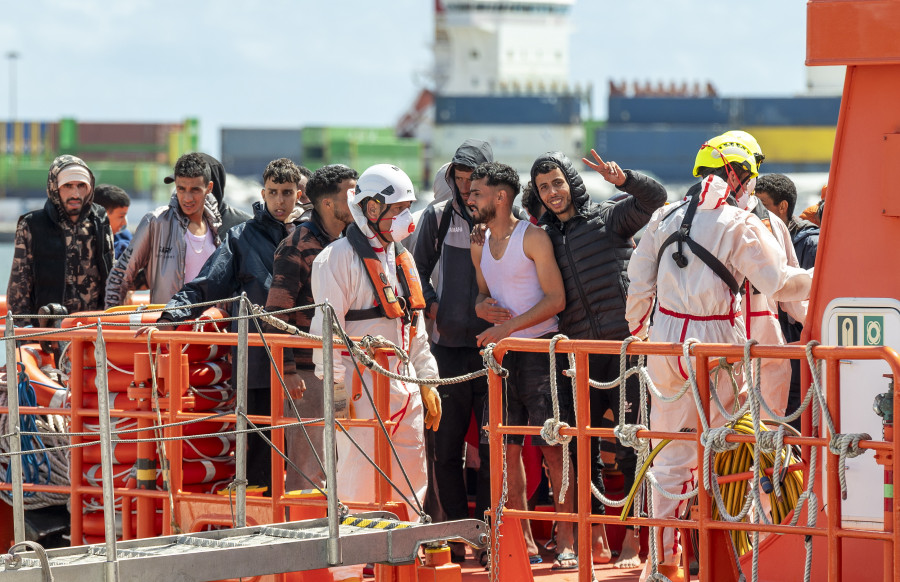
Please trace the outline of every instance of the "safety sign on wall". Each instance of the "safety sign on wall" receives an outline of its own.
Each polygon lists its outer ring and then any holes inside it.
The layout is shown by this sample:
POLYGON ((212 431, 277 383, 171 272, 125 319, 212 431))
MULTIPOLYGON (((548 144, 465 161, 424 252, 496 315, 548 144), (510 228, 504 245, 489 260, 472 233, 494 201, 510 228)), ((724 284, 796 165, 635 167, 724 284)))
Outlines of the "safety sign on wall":
MULTIPOLYGON (((851 297, 833 299, 826 308, 822 322, 822 341, 824 345, 869 348, 891 347, 895 350, 900 349, 900 298, 867 298, 851 297)), ((877 438, 881 438, 884 420, 875 413, 873 406, 876 397, 890 389, 889 380, 883 376, 892 372, 889 364, 881 359, 847 359, 840 359, 838 371, 840 380, 839 409, 840 430, 844 433, 868 433, 877 438)), ((866 454, 852 459, 848 458, 845 463, 848 498, 842 504, 843 526, 870 529, 882 529, 884 525, 884 467, 876 463, 872 454, 866 454)), ((836 456, 829 455, 826 464, 839 462, 836 456)), ((828 384, 828 373, 823 374, 828 384)))
POLYGON ((884 346, 884 315, 869 315, 850 314, 836 316, 836 337, 838 346, 884 346))
POLYGON ((863 317, 863 325, 862 329, 864 346, 880 346, 884 345, 884 316, 880 315, 868 315, 863 317))

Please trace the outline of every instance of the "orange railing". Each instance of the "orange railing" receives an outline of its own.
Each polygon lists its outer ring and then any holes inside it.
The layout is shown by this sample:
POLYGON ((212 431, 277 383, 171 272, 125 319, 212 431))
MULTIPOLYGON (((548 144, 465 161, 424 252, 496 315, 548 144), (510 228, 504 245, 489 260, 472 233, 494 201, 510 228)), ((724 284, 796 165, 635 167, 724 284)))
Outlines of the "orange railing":
MULTIPOLYGON (((232 527, 234 497, 182 491, 182 440, 170 440, 163 444, 171 469, 170 482, 175 507, 169 506, 169 491, 120 487, 114 489, 115 497, 122 497, 122 539, 132 539, 132 508, 135 508, 137 538, 155 536, 156 504, 163 503, 162 535, 172 535, 175 522, 183 532, 197 531, 208 525, 232 527)), ((283 522, 288 512, 293 520, 326 516, 327 499, 286 497, 284 489, 284 460, 273 448, 271 452, 272 468, 271 497, 251 496, 246 497, 248 525, 283 522)), ((321 342, 282 334, 266 334, 266 341, 274 357, 271 372, 271 414, 267 416, 249 415, 249 420, 256 425, 287 426, 298 420, 284 415, 284 394, 275 369, 283 370, 283 348, 306 348, 321 347, 321 342)), ((24 484, 25 491, 53 492, 71 495, 71 540, 83 540, 82 496, 102 496, 102 488, 81 483, 85 447, 70 449, 70 486, 31 484, 24 484)), ((181 358, 166 358, 169 369, 158 371, 165 377, 166 407, 161 412, 163 424, 208 418, 209 413, 183 411, 186 376, 179 367, 186 365, 181 358)), ((82 403, 84 380, 84 348, 98 338, 95 328, 55 332, 48 340, 71 342, 68 352, 72 367, 69 383, 72 403, 82 403)), ((238 333, 165 331, 161 329, 152 335, 152 346, 162 346, 165 353, 179 353, 186 344, 238 345, 238 333)), ((341 500, 352 511, 385 509, 398 514, 401 519, 409 519, 406 504, 391 501, 391 488, 386 479, 376 474, 375 501, 341 500)), ((70 408, 21 407, 20 414, 55 414, 70 418, 70 433, 85 431, 85 419, 98 419, 99 410, 77 406, 70 408)), ((375 431, 375 460, 387 477, 391 479, 391 453, 387 438, 374 419, 340 420, 345 427, 372 427, 375 431)), ((137 433, 137 438, 152 438, 158 415, 147 398, 139 410, 110 409, 112 419, 135 419, 146 431, 137 433)), ((389 379, 376 373, 372 390, 375 406, 389 431, 391 427, 389 379)), ((132 344, 136 353, 147 351, 147 336, 135 338, 135 332, 119 327, 104 327, 103 336, 107 344, 132 344)), ((284 451, 284 430, 274 429, 267 433, 277 449, 284 451)), ((164 428, 164 437, 179 439, 184 436, 183 425, 164 428)), ((137 443, 144 451, 138 458, 155 458, 154 443, 137 443)), ((378 565, 375 574, 383 578, 393 570, 414 568, 411 566, 391 567, 378 565)), ((232 413, 214 418, 218 422, 236 423, 237 415, 232 413)), ((257 333, 248 335, 248 346, 262 346, 262 341, 257 333)), ((375 358, 384 366, 387 362, 387 351, 380 349, 375 358)), ((16 329, 16 335, 52 330, 16 329)), ((302 575, 280 575, 280 579, 303 580, 302 575)), ((84 443, 84 436, 72 436, 72 444, 84 443)), ((12 484, 0 483, 0 490, 12 490, 12 484)), ((8 413, 8 407, 0 407, 0 413, 8 413)))
MULTIPOLYGON (((805 412, 803 437, 785 437, 784 443, 803 446, 807 460, 809 447, 816 447, 830 456, 825 464, 827 523, 823 526, 814 527, 725 522, 712 519, 712 498, 703 487, 703 448, 700 443, 701 433, 669 433, 642 429, 637 437, 696 442, 699 477, 697 519, 681 520, 670 518, 628 518, 625 522, 637 526, 654 526, 698 530, 699 580, 734 580, 741 565, 734 564, 733 553, 716 546, 716 533, 737 530, 827 538, 827 581, 872 580, 871 569, 855 568, 845 572, 842 561, 843 541, 849 539, 883 542, 884 580, 900 580, 900 501, 893 497, 893 511, 886 513, 883 531, 866 531, 842 527, 841 496, 836 456, 827 451, 831 435, 809 435, 809 407, 805 412)), ((836 433, 840 433, 840 360, 883 360, 890 366, 895 378, 900 378, 900 356, 889 347, 840 347, 818 346, 812 349, 813 357, 824 361, 826 372, 826 397, 836 433)), ((491 455, 491 489, 492 509, 499 506, 503 476, 502 437, 508 434, 539 435, 542 427, 502 426, 502 378, 492 371, 489 378, 489 439, 491 455)), ((590 479, 581 478, 577 486, 577 513, 553 513, 504 509, 504 517, 515 519, 546 519, 577 522, 578 555, 587 557, 591 551, 590 525, 622 523, 619 517, 590 514, 590 479)), ((577 447, 577 475, 590 475, 589 438, 614 438, 613 430, 590 427, 588 374, 579 374, 575 381, 577 405, 576 426, 559 430, 585 445, 577 447)), ((693 349, 698 387, 706 418, 710 415, 710 360, 724 357, 735 362, 744 356, 744 346, 717 344, 694 344, 693 349)), ((562 363, 565 353, 574 353, 577 370, 588 370, 588 354, 620 354, 621 342, 561 340, 555 346, 562 363)), ((548 340, 510 339, 502 340, 493 350, 494 358, 502 364, 503 355, 510 351, 548 353, 548 340)), ((683 354, 682 344, 635 342, 627 347, 628 355, 679 356, 683 354)), ((804 346, 755 346, 750 349, 751 357, 806 360, 804 346)), ((886 470, 893 470, 893 459, 900 458, 900 441, 886 442, 872 439, 861 441, 858 446, 888 455, 886 470)), ((591 560, 579 560, 579 581, 591 581, 591 560)), ((755 435, 735 435, 727 436, 728 442, 755 443, 755 435)), ((501 561, 508 552, 501 550, 500 571, 517 572, 515 565, 505 568, 501 561)), ((893 397, 894 410, 900 410, 900 394, 895 389, 893 397)), ((800 579, 798 572, 786 572, 783 581, 800 579)), ((816 488, 821 492, 821 474, 806 477, 819 480, 816 488)))

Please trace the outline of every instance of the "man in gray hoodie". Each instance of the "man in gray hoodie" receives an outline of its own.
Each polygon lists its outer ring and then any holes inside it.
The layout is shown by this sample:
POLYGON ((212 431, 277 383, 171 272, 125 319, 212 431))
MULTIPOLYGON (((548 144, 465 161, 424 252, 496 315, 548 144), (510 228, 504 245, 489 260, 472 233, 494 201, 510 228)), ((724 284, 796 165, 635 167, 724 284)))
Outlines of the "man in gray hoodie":
MULTIPOLYGON (((493 161, 493 153, 489 142, 467 138, 457 150, 445 174, 445 180, 452 193, 449 199, 432 204, 424 212, 417 228, 418 236, 413 250, 426 302, 426 316, 432 320, 431 350, 437 362, 441 377, 453 377, 481 370, 483 365, 475 337, 491 324, 475 315, 475 304, 478 293, 475 271, 471 258, 469 234, 474 223, 467 205, 472 172, 480 163, 493 161), (432 284, 432 273, 437 284, 432 284)), ((483 377, 463 383, 438 387, 442 399, 443 421, 435 435, 433 483, 439 483, 438 496, 448 520, 469 518, 462 455, 464 442, 473 412, 478 426, 482 426, 487 394, 487 380, 483 377)), ((480 517, 489 505, 489 471, 486 451, 482 456, 479 471, 475 517, 480 517)), ((464 546, 454 547, 453 559, 458 562, 465 558, 464 546)))

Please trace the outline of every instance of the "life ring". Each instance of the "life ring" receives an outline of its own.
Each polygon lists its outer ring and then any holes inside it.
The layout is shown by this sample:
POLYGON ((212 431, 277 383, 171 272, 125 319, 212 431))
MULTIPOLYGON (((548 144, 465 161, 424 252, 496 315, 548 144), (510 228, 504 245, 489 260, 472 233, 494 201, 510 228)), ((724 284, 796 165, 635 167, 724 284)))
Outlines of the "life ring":
POLYGON ((217 385, 213 386, 208 386, 192 387, 188 393, 194 396, 194 407, 184 409, 197 412, 212 410, 224 406, 233 401, 235 394, 235 388, 225 385, 217 385))
POLYGON ((199 362, 215 360, 221 358, 230 353, 230 346, 221 346, 217 344, 185 344, 181 352, 188 356, 189 362, 199 362))
POLYGON ((64 408, 66 403, 68 393, 66 388, 55 382, 42 371, 40 366, 45 362, 52 362, 52 356, 44 353, 39 344, 25 344, 17 349, 18 360, 22 365, 34 389, 36 402, 39 406, 51 408, 64 408))
MULTIPOLYGON (((102 543, 105 538, 105 530, 104 515, 103 511, 88 511, 83 513, 82 518, 82 526, 85 537, 100 537, 100 542, 95 543, 102 543)), ((154 532, 157 536, 162 533, 162 521, 163 517, 162 508, 156 509, 154 520, 154 532)), ((130 539, 134 539, 137 535, 137 513, 134 509, 132 512, 130 539)), ((121 539, 122 535, 122 518, 121 511, 116 511, 116 531, 117 539, 121 539)))
POLYGON ((228 322, 220 322, 219 320, 229 317, 228 313, 216 307, 209 307, 200 316, 196 318, 197 322, 203 321, 206 323, 196 323, 179 325, 177 328, 178 331, 193 331, 196 326, 200 328, 196 331, 211 332, 222 332, 227 331, 228 322))
MULTIPOLYGON (((131 399, 126 393, 120 392, 110 392, 110 399, 109 406, 111 410, 123 410, 125 411, 138 410, 140 405, 140 401, 131 399)), ((94 393, 84 393, 82 398, 83 402, 83 408, 88 409, 99 410, 98 394, 94 393)))
MULTIPOLYGON (((109 368, 107 371, 107 379, 108 391, 119 393, 126 392, 133 380, 133 370, 124 368, 109 368)), ((84 368, 83 373, 83 391, 97 393, 96 381, 97 375, 97 368, 84 368)))
MULTIPOLYGON (((104 477, 102 473, 102 469, 100 464, 88 465, 83 469, 82 476, 84 482, 88 485, 98 487, 102 486, 102 481, 104 477)), ((133 464, 114 464, 112 479, 114 487, 125 487, 133 468, 133 464)))
MULTIPOLYGON (((145 306, 139 306, 127 305, 114 307, 103 311, 95 311, 77 312, 62 320, 60 328, 69 329, 77 326, 94 324, 99 318, 101 324, 112 323, 124 323, 131 324, 130 329, 136 330, 143 326, 156 322, 160 315, 160 311, 148 312, 144 310, 164 308, 165 304, 152 304, 145 306), (122 312, 129 312, 123 315, 122 312)), ((109 329, 123 329, 120 325, 109 329)))
POLYGON ((193 439, 183 441, 182 448, 182 457, 186 460, 195 460, 200 459, 211 460, 231 455, 235 449, 235 441, 227 436, 222 435, 203 438, 193 439))
MULTIPOLYGON (((186 484, 208 483, 233 478, 235 473, 235 464, 233 458, 224 458, 216 461, 203 460, 185 461, 182 465, 182 481, 186 484)), ((162 488, 162 474, 157 479, 157 484, 162 488)))
POLYGON ((233 423, 212 420, 186 424, 182 426, 182 434, 191 436, 204 435, 211 435, 234 430, 235 426, 233 423))
MULTIPOLYGON (((235 442, 224 435, 186 440, 182 442, 182 458, 186 460, 195 460, 204 459, 209 460, 230 455, 234 450, 235 442)), ((123 440, 112 444, 113 462, 117 464, 134 464, 138 457, 138 443, 123 440)), ((98 440, 88 437, 85 441, 98 443, 97 445, 84 447, 83 459, 85 463, 97 464, 101 462, 101 449, 98 440)), ((156 458, 155 448, 153 457, 156 458)))
POLYGON ((223 360, 217 360, 215 361, 204 361, 189 364, 189 384, 194 387, 211 386, 230 380, 232 373, 232 366, 230 362, 223 360))
MULTIPOLYGON (((110 323, 129 324, 129 329, 134 330, 157 322, 161 311, 147 312, 145 310, 163 308, 162 303, 144 306, 125 305, 111 308, 105 311, 78 312, 62 320, 61 327, 67 329, 80 325, 93 324, 99 318, 101 323, 110 323)), ((146 351, 146 344, 142 342, 106 342, 107 360, 113 365, 130 369, 134 366, 133 354, 137 351, 146 351)), ((200 331, 211 332, 224 330, 227 324, 216 322, 228 314, 214 306, 204 311, 197 319, 207 321, 201 324, 183 324, 176 327, 177 331, 191 331, 197 326, 200 331)), ((189 361, 196 362, 214 360, 225 354, 227 350, 215 344, 188 344, 184 346, 183 353, 187 353, 189 361)), ((85 366, 96 367, 93 342, 85 342, 84 347, 83 362, 85 366)), ((120 325, 108 329, 123 329, 120 325)))
MULTIPOLYGON (((214 385, 227 381, 231 378, 232 368, 231 364, 223 359, 214 361, 189 362, 189 385, 197 387, 214 385)), ((125 367, 109 367, 107 375, 108 391, 113 392, 126 392, 133 380, 133 352, 131 353, 132 365, 125 367)), ((96 368, 85 368, 83 375, 84 391, 96 392, 96 368)), ((117 344, 123 346, 129 344, 117 344)))
MULTIPOLYGON (((112 417, 110 421, 111 430, 116 431, 135 429, 139 426, 136 418, 122 417, 112 417)), ((100 432, 100 428, 99 419, 92 417, 87 417, 83 423, 83 428, 85 432, 100 432)), ((128 433, 120 438, 136 438, 135 433, 128 433)))

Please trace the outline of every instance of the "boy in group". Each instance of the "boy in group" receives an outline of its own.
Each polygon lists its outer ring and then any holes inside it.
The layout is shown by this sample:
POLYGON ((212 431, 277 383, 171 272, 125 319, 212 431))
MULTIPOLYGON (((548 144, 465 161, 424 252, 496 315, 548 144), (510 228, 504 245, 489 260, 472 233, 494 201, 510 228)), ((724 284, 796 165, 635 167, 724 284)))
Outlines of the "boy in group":
POLYGON ((104 207, 106 211, 114 237, 114 245, 115 255, 117 259, 129 244, 132 238, 132 234, 127 227, 127 214, 130 204, 130 198, 126 192, 118 186, 106 184, 101 184, 95 187, 94 202, 104 207))
MULTIPOLYGON (((275 311, 313 304, 311 273, 314 260, 323 249, 339 238, 347 225, 354 222, 348 204, 348 195, 355 191, 358 175, 351 167, 334 163, 318 169, 311 176, 306 186, 306 191, 311 207, 304 215, 310 217, 295 228, 292 234, 281 242, 275 251, 272 280, 265 306, 267 311, 275 311)), ((308 441, 300 428, 287 429, 285 435, 286 452, 306 478, 293 471, 287 471, 285 491, 310 488, 310 481, 317 486, 324 487, 324 474, 316 456, 323 458, 323 428, 319 426, 306 426, 308 441)), ((301 418, 321 418, 323 414, 323 383, 315 376, 311 349, 284 349, 284 378, 287 385, 296 392, 305 386, 304 398, 293 401, 301 418)), ((278 316, 303 331, 309 331, 312 314, 311 310, 298 310, 278 316)), ((293 409, 288 409, 285 414, 293 414, 293 409)))
MULTIPOLYGON (((479 317, 494 324, 476 336, 477 345, 483 347, 508 337, 551 338, 558 330, 557 314, 565 307, 565 292, 561 275, 555 259, 551 240, 543 230, 514 216, 512 210, 513 201, 520 189, 517 173, 508 165, 492 162, 479 165, 472 173, 468 205, 475 220, 487 225, 485 245, 471 245, 471 251, 479 292, 475 310, 479 317)), ((551 381, 546 355, 524 352, 509 352, 501 364, 509 371, 503 424, 539 426, 553 416, 551 381)), ((539 444, 550 475, 556 512, 572 512, 574 499, 574 473, 570 465, 570 489, 561 503, 563 448, 533 436, 531 442, 539 444)), ((505 444, 509 479, 509 506, 515 509, 526 509, 525 473, 522 458, 523 436, 508 436, 505 444)), ((572 522, 559 522, 554 569, 576 569, 578 564, 574 548, 572 522)), ((561 411, 566 414, 560 420, 568 422, 572 404, 565 390, 558 390, 561 411)), ((528 555, 537 555, 537 549, 530 535, 526 535, 528 555)), ((522 522, 527 534, 528 522, 522 522)))
MULTIPOLYGON (((206 308, 191 305, 235 297, 245 292, 252 303, 262 305, 266 301, 272 276, 275 249, 295 225, 300 213, 295 206, 298 197, 300 176, 299 168, 290 159, 282 158, 270 162, 263 173, 264 186, 261 192, 261 199, 253 203, 254 216, 249 220, 239 223, 227 232, 222 243, 209 258, 197 277, 182 287, 166 305, 166 310, 159 317, 159 322, 176 322, 194 319, 206 308)), ((248 357, 247 400, 247 413, 268 416, 271 412, 270 371, 269 360, 263 347, 251 347, 248 357)), ((252 485, 270 486, 271 482, 271 458, 266 441, 257 433, 249 433, 248 438, 249 451, 246 477, 252 485)), ((232 317, 238 314, 239 302, 231 302, 232 317)), ((298 390, 290 396, 299 398, 303 390, 298 390)), ((236 331, 237 322, 232 322, 232 331, 236 331)))
POLYGON ((189 153, 180 157, 175 164, 174 173, 175 189, 168 206, 162 206, 144 216, 139 225, 130 244, 118 259, 107 280, 105 304, 107 308, 123 304, 129 292, 135 288, 135 277, 143 269, 150 291, 150 302, 156 304, 168 302, 177 291, 194 279, 220 242, 218 232, 222 224, 216 200, 211 193, 213 187, 210 166, 199 153, 189 153))

